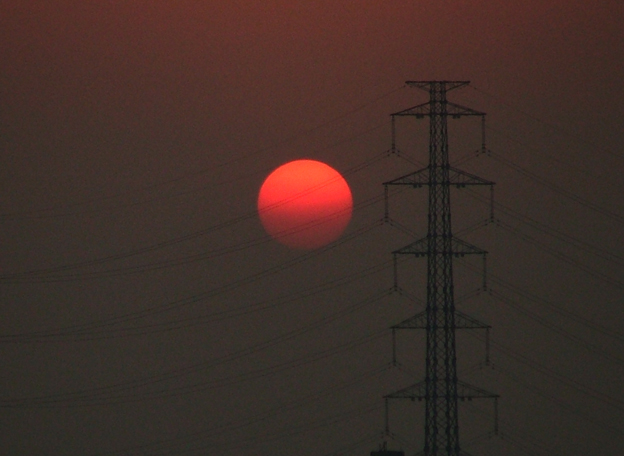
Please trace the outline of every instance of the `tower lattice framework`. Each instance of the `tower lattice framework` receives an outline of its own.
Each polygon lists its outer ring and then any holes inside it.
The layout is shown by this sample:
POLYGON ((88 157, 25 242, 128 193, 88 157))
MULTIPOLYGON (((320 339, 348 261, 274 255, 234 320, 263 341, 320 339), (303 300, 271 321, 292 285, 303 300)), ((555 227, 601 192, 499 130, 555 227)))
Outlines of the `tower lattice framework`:
MULTIPOLYGON (((405 185, 417 188, 428 186, 428 221, 426 237, 393 252, 394 256, 407 254, 427 258, 427 276, 426 307, 424 311, 392 327, 393 333, 400 329, 426 329, 426 350, 425 379, 409 387, 385 396, 386 404, 389 399, 405 398, 425 400, 424 448, 422 452, 425 456, 458 456, 465 453, 461 450, 458 415, 458 400, 477 398, 498 398, 498 396, 459 380, 457 374, 456 329, 484 329, 489 332, 489 326, 455 309, 453 277, 453 259, 458 256, 474 254, 483 256, 485 288, 485 260, 487 252, 452 236, 450 189, 455 186, 460 188, 469 185, 477 185, 493 187, 493 183, 450 166, 447 122, 449 117, 480 116, 484 125, 485 114, 447 101, 447 91, 467 85, 469 81, 408 81, 407 85, 429 92, 429 101, 393 114, 393 148, 395 148, 394 123, 396 117, 411 116, 418 118, 429 117, 429 164, 425 168, 384 183, 387 192, 389 186, 405 185)), ((485 151, 484 126, 482 147, 485 151)))

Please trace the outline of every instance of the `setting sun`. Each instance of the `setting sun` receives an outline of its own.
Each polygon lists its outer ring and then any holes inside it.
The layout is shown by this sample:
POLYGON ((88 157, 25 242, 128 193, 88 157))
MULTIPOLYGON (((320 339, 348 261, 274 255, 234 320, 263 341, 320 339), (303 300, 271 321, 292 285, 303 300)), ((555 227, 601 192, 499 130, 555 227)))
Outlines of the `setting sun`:
POLYGON ((285 164, 274 170, 266 179, 260 189, 258 200, 258 210, 261 221, 265 229, 274 239, 291 248, 312 249, 323 246, 339 238, 351 219, 353 202, 350 189, 346 181, 336 170, 321 162, 312 160, 297 160, 285 164))

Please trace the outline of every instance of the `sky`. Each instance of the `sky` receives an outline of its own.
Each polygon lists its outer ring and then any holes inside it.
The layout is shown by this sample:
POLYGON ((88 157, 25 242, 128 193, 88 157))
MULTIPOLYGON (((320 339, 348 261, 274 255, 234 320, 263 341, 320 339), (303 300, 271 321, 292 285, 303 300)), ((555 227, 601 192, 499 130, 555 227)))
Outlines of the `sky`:
POLYGON ((427 120, 401 119, 396 126, 397 154, 391 154, 390 114, 427 101, 427 93, 405 86, 406 80, 470 80, 471 85, 449 93, 449 100, 487 113, 487 154, 480 154, 480 120, 469 118, 449 121, 451 164, 496 183, 494 220, 490 219, 489 192, 470 188, 452 192, 453 230, 458 237, 487 251, 487 289, 483 289, 480 259, 466 257, 454 261, 456 308, 491 325, 490 362, 486 366, 483 332, 466 330, 458 334, 458 365, 461 380, 499 394, 499 433, 493 436, 493 406, 487 399, 460 404, 460 442, 472 455, 621 454, 624 450, 624 340, 623 153, 624 5, 618 0, 497 2, 490 0, 396 1, 146 1, 6 0, 0 3, 0 412, 5 454, 70 456, 243 454, 366 455, 384 440, 411 455, 423 449, 423 403, 393 400, 389 407, 389 435, 384 435, 384 396, 424 379, 424 333, 399 331, 394 365, 390 327, 422 311, 427 267, 422 258, 400 258, 397 279, 401 292, 393 292, 392 252, 426 235, 426 189, 404 189, 389 198, 390 223, 384 223, 383 182, 419 169, 427 161, 427 120), (351 223, 337 242, 313 251, 292 250, 267 237, 256 214, 257 191, 271 170, 292 159, 319 159, 341 172, 351 187, 355 206, 351 223))

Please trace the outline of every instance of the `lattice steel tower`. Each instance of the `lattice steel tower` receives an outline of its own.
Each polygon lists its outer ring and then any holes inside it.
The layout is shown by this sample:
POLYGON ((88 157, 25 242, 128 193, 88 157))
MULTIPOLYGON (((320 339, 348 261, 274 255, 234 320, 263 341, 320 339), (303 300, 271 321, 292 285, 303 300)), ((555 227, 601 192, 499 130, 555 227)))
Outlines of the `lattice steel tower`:
MULTIPOLYGON (((493 183, 450 166, 447 124, 448 117, 480 116, 484 125, 485 114, 447 101, 447 92, 468 84, 468 81, 408 81, 406 85, 427 91, 431 100, 427 102, 393 114, 393 148, 395 148, 394 123, 396 117, 411 116, 418 118, 429 117, 429 165, 425 168, 384 183, 387 192, 389 186, 404 185, 416 188, 427 186, 429 190, 428 201, 428 227, 426 237, 394 252, 394 256, 406 254, 427 258, 427 293, 425 310, 392 328, 393 332, 399 329, 426 329, 426 371, 425 380, 386 396, 386 404, 388 399, 405 398, 425 400, 424 448, 422 452, 425 456, 458 456, 465 453, 460 449, 458 410, 458 400, 486 397, 497 399, 496 395, 458 380, 456 350, 456 329, 467 328, 471 329, 482 328, 488 331, 490 327, 455 309, 453 277, 453 258, 470 254, 482 255, 485 264, 486 252, 453 236, 451 220, 450 190, 452 186, 483 185, 493 188, 493 183)), ((481 146, 485 150, 484 138, 481 146)))

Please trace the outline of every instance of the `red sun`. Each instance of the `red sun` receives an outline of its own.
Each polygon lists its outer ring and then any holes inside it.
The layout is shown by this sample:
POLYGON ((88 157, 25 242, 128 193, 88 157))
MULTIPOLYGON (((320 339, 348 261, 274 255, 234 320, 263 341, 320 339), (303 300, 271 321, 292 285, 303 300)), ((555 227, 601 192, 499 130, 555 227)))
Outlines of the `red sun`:
POLYGON ((353 204, 351 191, 345 179, 333 168, 321 162, 312 160, 297 160, 285 164, 274 170, 266 179, 261 187, 258 198, 258 210, 261 221, 266 231, 275 239, 288 247, 302 249, 314 249, 325 245, 339 238, 351 219, 353 204))

